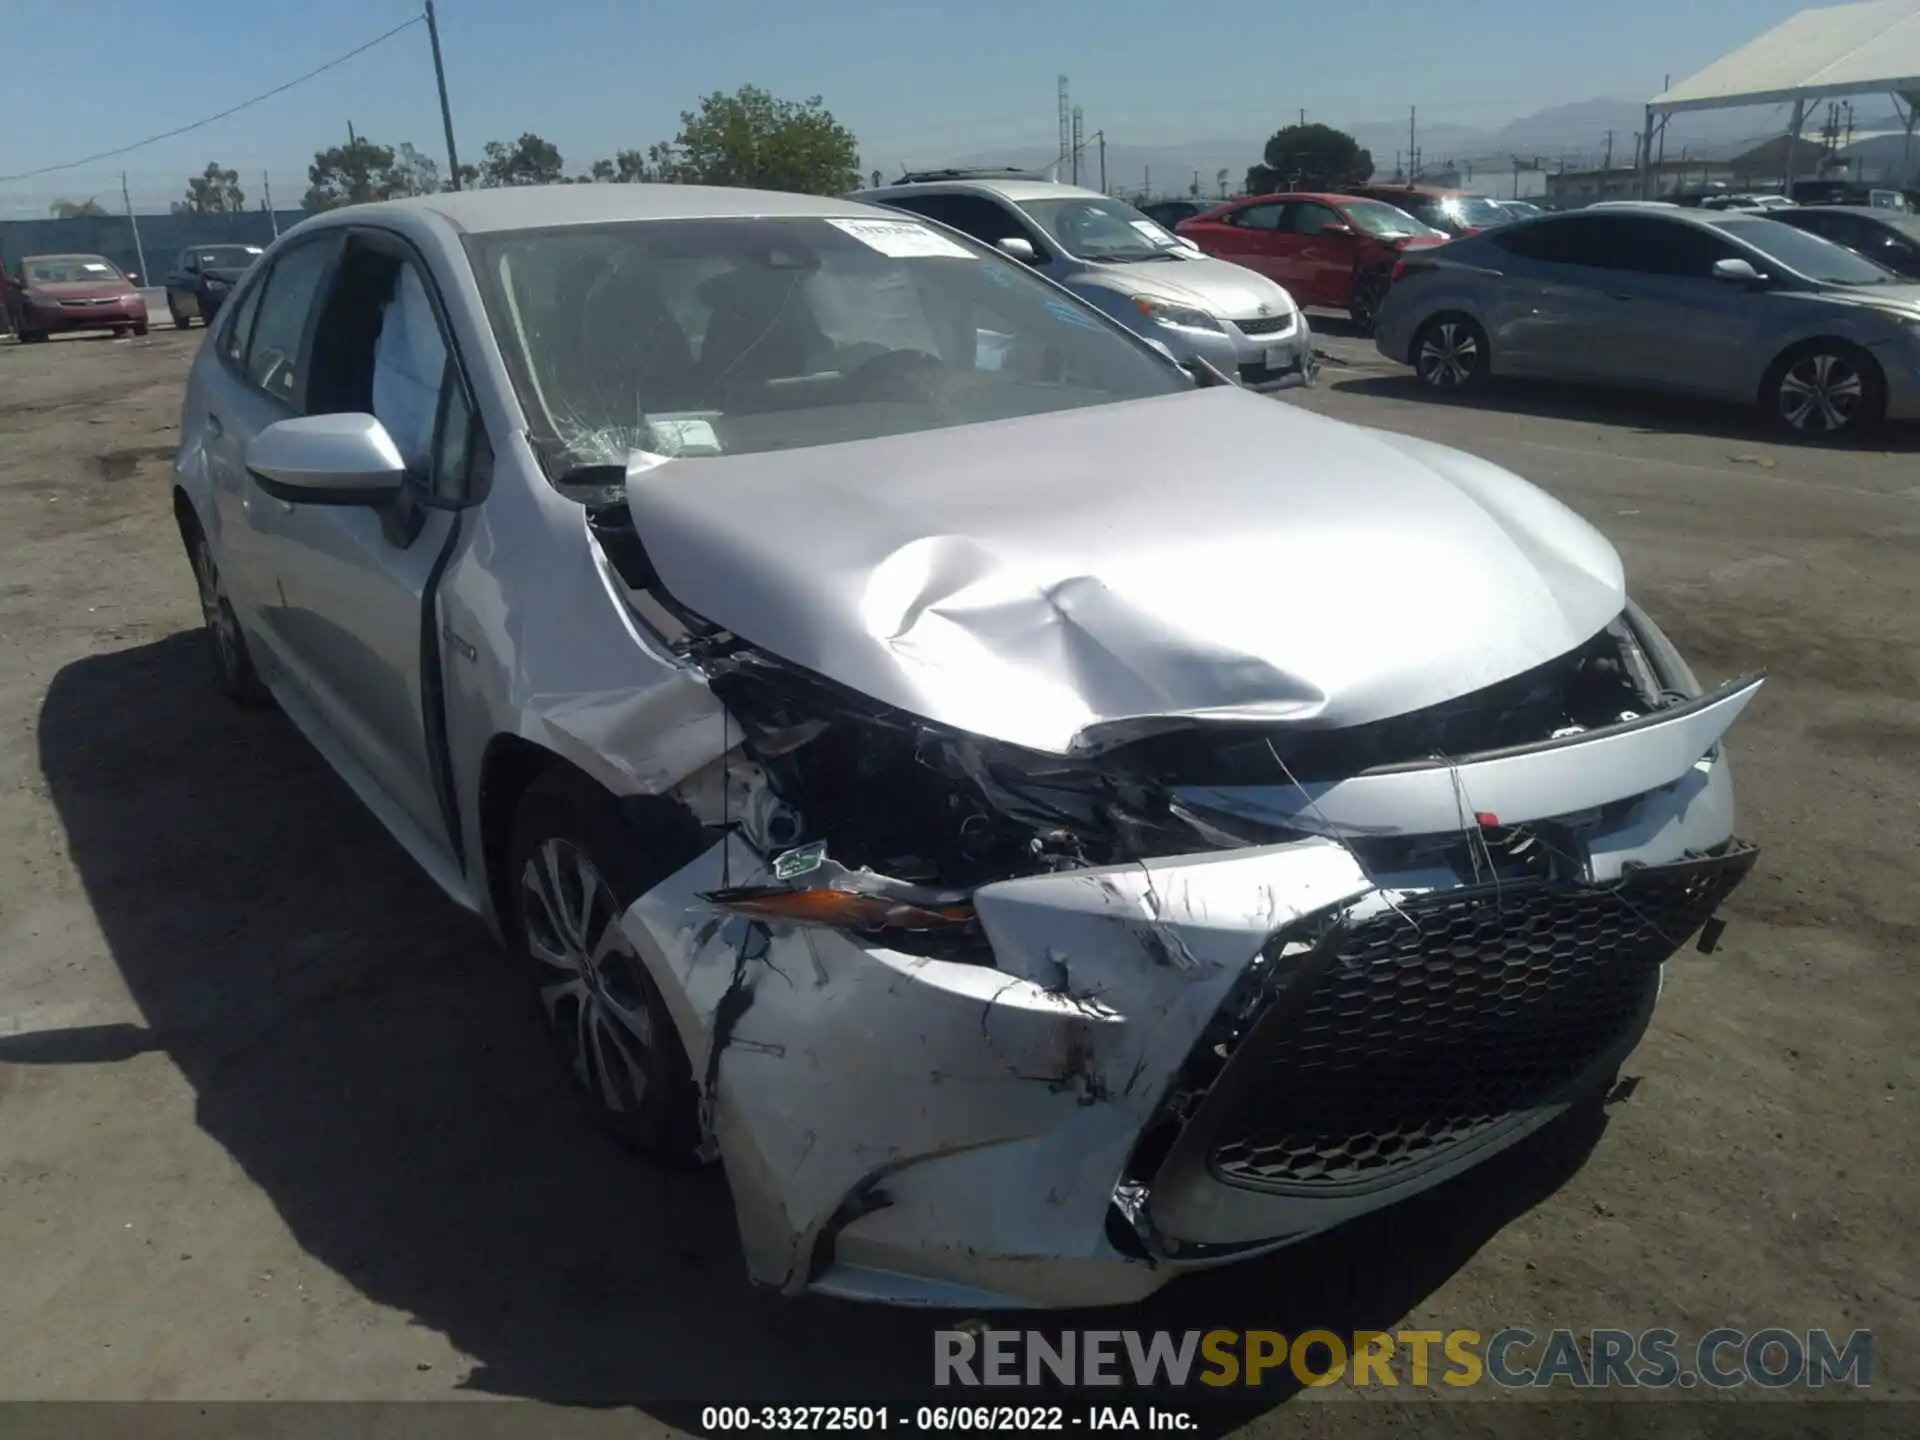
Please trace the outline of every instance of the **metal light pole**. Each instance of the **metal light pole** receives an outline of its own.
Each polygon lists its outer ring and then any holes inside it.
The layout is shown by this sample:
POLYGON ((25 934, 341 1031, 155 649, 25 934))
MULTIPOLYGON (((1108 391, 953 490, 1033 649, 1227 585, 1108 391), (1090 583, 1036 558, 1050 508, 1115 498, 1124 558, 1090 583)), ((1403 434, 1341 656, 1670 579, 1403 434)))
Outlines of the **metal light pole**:
POLYGON ((433 0, 425 0, 424 11, 429 33, 449 163, 450 186, 453 191, 461 190, 461 178, 446 83, 435 8, 433 0))
POLYGON ((151 284, 151 278, 148 274, 138 225, 131 202, 126 173, 122 171, 122 179, 123 201, 132 232, 138 265, 138 271, 142 285, 151 284))

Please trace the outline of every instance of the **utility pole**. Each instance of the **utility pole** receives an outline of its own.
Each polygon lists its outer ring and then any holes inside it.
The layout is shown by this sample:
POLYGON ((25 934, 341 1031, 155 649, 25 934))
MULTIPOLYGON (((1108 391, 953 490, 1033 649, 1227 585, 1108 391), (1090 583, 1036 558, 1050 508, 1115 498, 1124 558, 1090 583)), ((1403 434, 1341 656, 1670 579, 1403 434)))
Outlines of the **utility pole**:
POLYGON ((425 15, 429 33, 447 150, 451 187, 455 192, 461 189, 460 168, 457 155, 435 9, 434 0, 425 0, 425 15))
POLYGON ((1081 154, 1084 147, 1083 136, 1083 113, 1081 107, 1075 105, 1072 111, 1071 183, 1079 186, 1081 174, 1081 154))
POLYGON ((1408 159, 1407 179, 1410 184, 1417 179, 1418 166, 1416 140, 1416 121, 1417 111, 1415 107, 1410 107, 1408 159))
POLYGON ((272 235, 274 239, 278 238, 277 216, 271 199, 270 180, 269 173, 263 170, 263 190, 266 209, 269 215, 272 235))
MULTIPOLYGON (((1058 77, 1058 95, 1059 167, 1067 167, 1072 147, 1072 124, 1068 77, 1063 74, 1058 77)), ((1054 176, 1058 180, 1058 168, 1054 176)))
POLYGON ((1303 106, 1299 111, 1299 125, 1303 128, 1306 124, 1306 111, 1303 106))
POLYGON ((1108 193, 1107 182, 1106 157, 1106 142, 1103 129, 1096 134, 1099 149, 1100 190, 1104 194, 1108 193))
POLYGON ((148 274, 138 225, 131 202, 126 173, 122 171, 122 179, 123 201, 131 229, 136 251, 138 273, 143 284, 150 284, 151 278, 148 274))
POLYGON ((347 126, 349 133, 349 149, 351 150, 357 147, 357 139, 352 122, 349 119, 347 126))
POLYGON ((1610 129, 1606 133, 1605 159, 1602 167, 1604 172, 1610 173, 1613 149, 1614 131, 1610 129))

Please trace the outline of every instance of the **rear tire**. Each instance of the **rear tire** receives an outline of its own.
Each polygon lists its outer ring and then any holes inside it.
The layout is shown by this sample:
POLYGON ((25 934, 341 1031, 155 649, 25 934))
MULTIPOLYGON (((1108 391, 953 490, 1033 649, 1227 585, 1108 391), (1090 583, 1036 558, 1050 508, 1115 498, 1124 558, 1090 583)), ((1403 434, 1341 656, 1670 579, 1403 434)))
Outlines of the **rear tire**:
POLYGON ((1812 440, 1846 438, 1872 430, 1885 415, 1886 380, 1875 357, 1859 347, 1841 340, 1815 339, 1790 348, 1774 362, 1762 383, 1760 402, 1771 424, 1792 436, 1812 440))
POLYGON ((204 531, 195 519, 188 527, 187 546, 198 589, 204 621, 213 653, 218 683, 222 692, 237 704, 250 708, 263 707, 271 698, 253 666, 244 635, 228 598, 204 531))
POLYGON ((180 331, 188 328, 191 318, 182 316, 177 307, 170 293, 167 297, 167 308, 173 327, 180 331))
POLYGON ((1469 317, 1456 313, 1437 315, 1425 322, 1417 332, 1411 348, 1415 374, 1428 388, 1445 393, 1469 393, 1484 387, 1490 372, 1490 350, 1484 329, 1469 317))
POLYGON ((23 329, 18 332, 21 343, 42 343, 48 339, 48 332, 44 331, 23 329))
POLYGON ((617 925, 631 903, 679 866, 669 836, 636 829, 606 792, 568 769, 555 768, 532 783, 516 810, 505 879, 512 896, 509 937, 535 988, 549 1034, 598 1123, 632 1149, 678 1159, 692 1158, 699 1142, 699 1093, 668 1008, 644 962, 617 925))
POLYGON ((136 337, 143 337, 148 335, 150 327, 148 322, 134 324, 133 333, 136 337))

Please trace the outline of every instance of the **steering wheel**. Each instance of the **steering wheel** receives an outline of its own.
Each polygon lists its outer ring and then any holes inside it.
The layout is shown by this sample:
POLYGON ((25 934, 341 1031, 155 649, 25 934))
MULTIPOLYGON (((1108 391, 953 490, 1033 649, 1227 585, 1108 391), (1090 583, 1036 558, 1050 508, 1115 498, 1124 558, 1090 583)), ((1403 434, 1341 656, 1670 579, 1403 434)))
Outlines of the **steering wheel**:
POLYGON ((938 398, 929 382, 944 378, 947 366, 937 356, 914 349, 891 349, 861 362, 844 375, 844 386, 855 398, 930 401, 938 398))

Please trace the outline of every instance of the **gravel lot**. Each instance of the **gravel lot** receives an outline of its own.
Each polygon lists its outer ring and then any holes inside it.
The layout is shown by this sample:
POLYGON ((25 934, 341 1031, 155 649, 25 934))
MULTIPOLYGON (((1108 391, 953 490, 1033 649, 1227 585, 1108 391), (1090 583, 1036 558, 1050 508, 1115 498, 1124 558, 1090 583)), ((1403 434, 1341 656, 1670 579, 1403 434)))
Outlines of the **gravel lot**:
MULTIPOLYGON (((784 1389, 855 1401, 879 1379, 928 1376, 927 1322, 896 1313, 760 1298, 745 1286, 723 1185, 712 1175, 656 1172, 619 1154, 578 1117, 508 970, 277 716, 236 713, 215 696, 167 494, 180 385, 202 332, 0 347, 0 1286, 0 1398, 446 1398, 473 1394, 568 1402, 718 1401, 784 1389)), ((1322 384, 1286 402, 1476 451, 1545 485, 1619 543, 1638 594, 1711 682, 1762 666, 1774 677, 1733 734, 1745 831, 1765 848, 1718 954, 1677 959, 1652 1033, 1627 1067, 1640 1086, 1600 1119, 1565 1125, 1433 1196, 1266 1263, 1189 1281, 1115 1323, 1149 1328, 1671 1327, 1691 1337, 1718 1325, 1875 1329, 1877 1395, 1906 1395, 1920 1382, 1915 1131, 1920 937, 1920 437, 1898 434, 1863 452, 1775 446, 1738 414, 1526 388, 1465 407, 1426 402, 1403 373, 1327 321, 1322 384)), ((1209 1420, 1273 1433, 1321 1424, 1277 1386, 1209 1420)))

